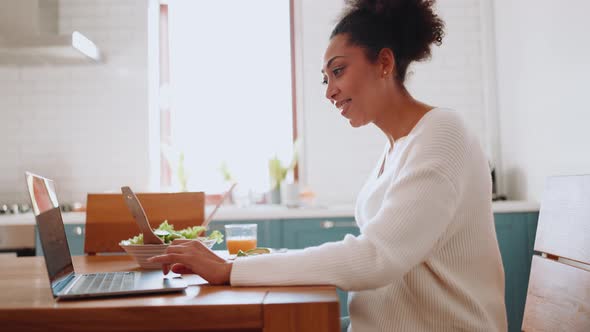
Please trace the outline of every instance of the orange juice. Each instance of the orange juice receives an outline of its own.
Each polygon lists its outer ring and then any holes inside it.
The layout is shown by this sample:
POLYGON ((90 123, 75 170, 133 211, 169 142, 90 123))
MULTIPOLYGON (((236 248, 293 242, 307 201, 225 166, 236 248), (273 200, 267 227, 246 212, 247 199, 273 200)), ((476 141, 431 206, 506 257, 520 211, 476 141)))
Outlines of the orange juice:
POLYGON ((229 252, 229 254, 237 254, 239 250, 245 251, 256 248, 257 244, 257 242, 256 238, 233 238, 231 239, 227 239, 226 242, 227 247, 229 252))

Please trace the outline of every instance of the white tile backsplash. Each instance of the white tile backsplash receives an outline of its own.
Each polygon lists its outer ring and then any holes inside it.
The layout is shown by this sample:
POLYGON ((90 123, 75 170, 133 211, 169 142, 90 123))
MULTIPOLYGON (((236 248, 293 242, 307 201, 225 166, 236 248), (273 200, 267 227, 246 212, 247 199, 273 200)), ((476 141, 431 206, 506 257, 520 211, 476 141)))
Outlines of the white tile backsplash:
POLYGON ((23 171, 30 170, 55 179, 61 202, 84 201, 88 192, 116 191, 123 185, 130 185, 139 191, 148 189, 148 158, 147 51, 147 1, 133 0, 112 1, 96 0, 60 0, 59 11, 59 30, 63 34, 78 30, 93 40, 106 55, 107 63, 100 64, 61 66, 26 66, 0 67, 0 202, 27 202, 23 171))

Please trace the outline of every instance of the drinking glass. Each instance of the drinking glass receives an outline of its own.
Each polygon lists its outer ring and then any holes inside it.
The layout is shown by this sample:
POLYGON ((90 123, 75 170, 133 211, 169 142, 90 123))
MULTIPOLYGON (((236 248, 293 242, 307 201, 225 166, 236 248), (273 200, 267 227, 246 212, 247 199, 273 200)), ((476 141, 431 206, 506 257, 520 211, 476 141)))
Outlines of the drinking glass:
POLYGON ((229 224, 225 226, 225 239, 229 254, 237 254, 239 250, 246 251, 257 247, 257 224, 229 224))

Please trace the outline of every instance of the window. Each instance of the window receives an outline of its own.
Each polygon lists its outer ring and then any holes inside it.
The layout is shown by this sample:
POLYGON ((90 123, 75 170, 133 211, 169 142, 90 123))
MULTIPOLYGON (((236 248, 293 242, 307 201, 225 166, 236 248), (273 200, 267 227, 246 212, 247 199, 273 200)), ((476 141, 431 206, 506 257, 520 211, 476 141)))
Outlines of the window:
POLYGON ((292 75, 293 71, 291 52, 291 4, 289 0, 223 1, 180 1, 169 0, 161 6, 160 27, 160 48, 161 174, 162 189, 177 190, 181 189, 196 190, 214 193, 227 189, 220 168, 224 164, 241 187, 261 192, 269 189, 268 160, 277 155, 285 164, 291 160, 295 130, 292 75), (181 185, 182 172, 186 175, 186 186, 181 185))

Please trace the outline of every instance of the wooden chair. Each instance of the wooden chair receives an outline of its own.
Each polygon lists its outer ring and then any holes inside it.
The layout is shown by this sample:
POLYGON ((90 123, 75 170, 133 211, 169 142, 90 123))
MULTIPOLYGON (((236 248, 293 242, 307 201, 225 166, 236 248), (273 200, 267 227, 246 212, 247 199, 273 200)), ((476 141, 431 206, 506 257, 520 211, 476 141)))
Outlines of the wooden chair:
MULTIPOLYGON (((119 242, 139 234, 139 228, 128 209, 121 194, 88 194, 87 199, 86 226, 85 233, 84 252, 90 255, 98 253, 123 252, 123 249, 119 246, 119 242)), ((150 223, 153 228, 157 227, 165 220, 174 225, 175 229, 182 229, 190 226, 201 225, 204 220, 204 208, 205 196, 203 192, 183 192, 181 193, 139 193, 137 196, 143 207, 150 223)))
POLYGON ((590 331, 590 174, 579 176, 563 176, 551 177, 547 179, 542 200, 534 249, 542 254, 533 256, 522 327, 523 331, 590 331))

